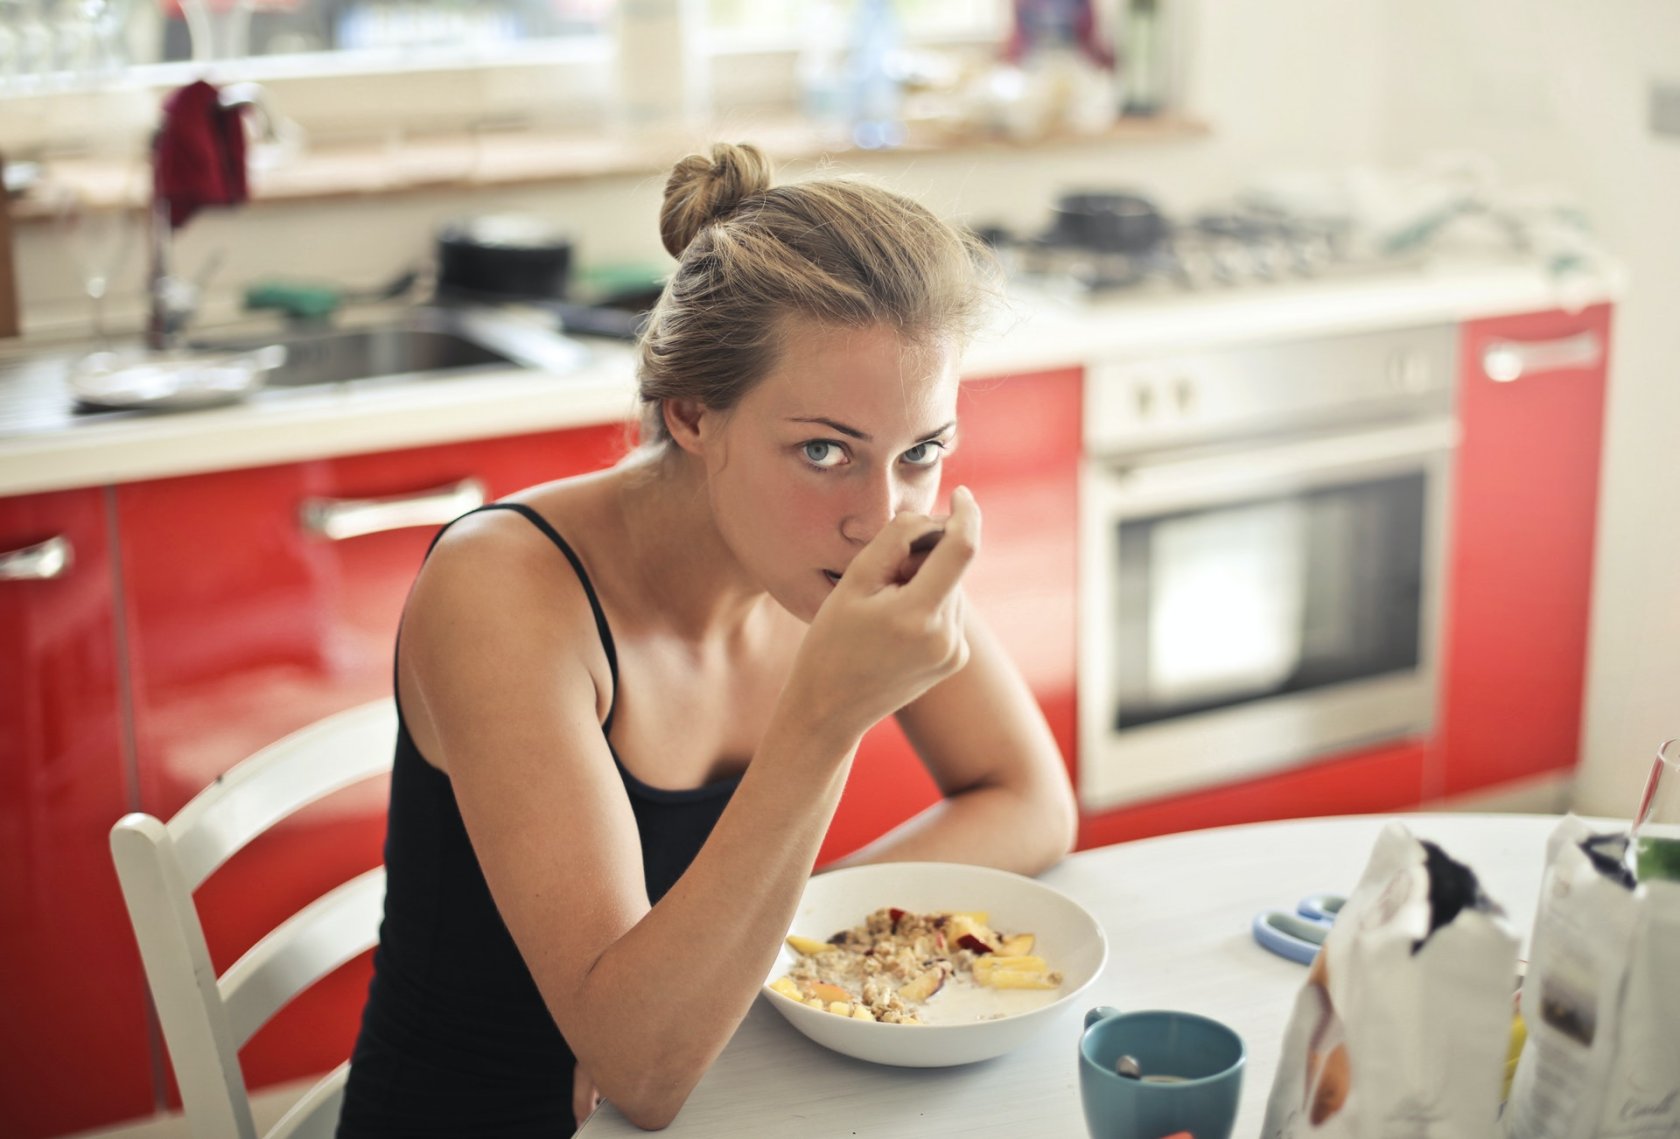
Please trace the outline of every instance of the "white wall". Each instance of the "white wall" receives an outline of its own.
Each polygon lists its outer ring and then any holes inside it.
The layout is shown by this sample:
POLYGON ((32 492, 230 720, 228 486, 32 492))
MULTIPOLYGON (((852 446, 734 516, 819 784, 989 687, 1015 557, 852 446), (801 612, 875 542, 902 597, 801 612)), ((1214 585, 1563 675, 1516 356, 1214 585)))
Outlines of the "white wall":
POLYGON ((1630 285, 1615 318, 1582 765, 1576 784, 1576 807, 1588 813, 1630 815, 1658 742, 1680 734, 1680 447, 1680 197, 1680 138, 1654 136, 1648 128, 1648 87, 1654 79, 1680 84, 1680 5, 1670 0, 1409 0, 1387 6, 1388 77, 1381 123, 1387 155, 1403 163, 1437 149, 1466 148, 1492 155, 1512 183, 1545 183, 1574 191, 1607 245, 1627 265, 1630 285))

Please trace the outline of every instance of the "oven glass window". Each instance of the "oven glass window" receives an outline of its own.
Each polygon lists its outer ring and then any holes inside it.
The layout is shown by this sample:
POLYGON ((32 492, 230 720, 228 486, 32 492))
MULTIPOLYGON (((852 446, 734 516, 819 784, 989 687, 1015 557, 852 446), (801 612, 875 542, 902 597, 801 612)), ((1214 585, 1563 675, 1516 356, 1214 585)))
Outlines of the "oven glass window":
POLYGON ((1202 509, 1120 521, 1110 531, 1118 546, 1115 728, 1121 729, 1418 668, 1423 617, 1423 575, 1427 474, 1417 473, 1202 509))

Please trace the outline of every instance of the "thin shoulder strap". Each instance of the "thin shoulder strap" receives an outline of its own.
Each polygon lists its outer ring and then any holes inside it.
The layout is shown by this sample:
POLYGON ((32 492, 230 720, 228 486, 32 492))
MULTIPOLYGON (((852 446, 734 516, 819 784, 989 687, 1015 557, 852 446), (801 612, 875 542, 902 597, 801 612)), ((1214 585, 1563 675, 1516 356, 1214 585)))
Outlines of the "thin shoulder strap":
POLYGON ((510 510, 521 514, 550 539, 569 561, 582 585, 593 613, 599 636, 607 658, 613 689, 609 699, 609 708, 602 726, 603 733, 610 731, 615 710, 619 679, 615 644, 602 605, 581 560, 572 548, 540 513, 527 504, 514 502, 488 504, 478 508, 479 511, 496 510, 510 510))

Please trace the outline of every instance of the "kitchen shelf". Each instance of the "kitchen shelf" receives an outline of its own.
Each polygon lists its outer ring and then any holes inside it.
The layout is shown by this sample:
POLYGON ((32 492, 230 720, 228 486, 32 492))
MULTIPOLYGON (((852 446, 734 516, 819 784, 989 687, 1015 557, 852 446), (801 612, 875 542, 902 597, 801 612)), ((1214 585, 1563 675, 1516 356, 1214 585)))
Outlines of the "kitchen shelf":
MULTIPOLYGON (((712 127, 654 141, 622 137, 603 132, 571 134, 507 131, 400 138, 383 145, 321 147, 282 166, 252 170, 252 203, 320 201, 464 189, 567 182, 665 173, 677 156, 719 138, 751 140, 761 146, 780 164, 829 158, 855 159, 948 152, 1007 152, 1110 143, 1180 141, 1208 135, 1207 124, 1189 117, 1124 118, 1103 132, 1089 134, 1058 133, 1020 142, 988 136, 949 133, 930 126, 912 126, 907 143, 891 150, 866 150, 845 144, 835 145, 800 118, 731 119, 712 127)), ((11 203, 11 216, 18 221, 53 218, 68 192, 86 210, 143 209, 149 196, 149 180, 138 164, 86 159, 56 159, 46 168, 40 191, 11 203)))

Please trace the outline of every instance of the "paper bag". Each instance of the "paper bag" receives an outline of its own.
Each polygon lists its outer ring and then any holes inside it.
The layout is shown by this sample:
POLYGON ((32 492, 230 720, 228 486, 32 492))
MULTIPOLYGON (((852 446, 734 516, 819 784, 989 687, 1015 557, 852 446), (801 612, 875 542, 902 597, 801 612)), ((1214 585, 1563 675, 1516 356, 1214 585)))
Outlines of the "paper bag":
POLYGON ((1396 822, 1382 830, 1363 875, 1310 969, 1288 1024, 1262 1130, 1263 1139, 1487 1139, 1496 1133, 1502 1080, 1511 1031, 1511 1002, 1519 941, 1499 909, 1481 890, 1472 871, 1396 822))
POLYGON ((1568 816, 1552 834, 1520 1003, 1528 1033, 1501 1125, 1509 1139, 1673 1139, 1680 1136, 1680 881, 1634 881, 1625 864, 1626 834, 1594 835, 1583 821, 1568 816))

